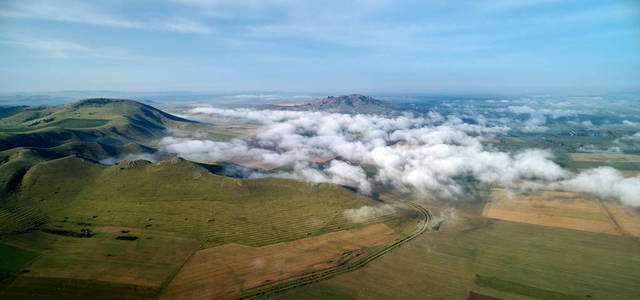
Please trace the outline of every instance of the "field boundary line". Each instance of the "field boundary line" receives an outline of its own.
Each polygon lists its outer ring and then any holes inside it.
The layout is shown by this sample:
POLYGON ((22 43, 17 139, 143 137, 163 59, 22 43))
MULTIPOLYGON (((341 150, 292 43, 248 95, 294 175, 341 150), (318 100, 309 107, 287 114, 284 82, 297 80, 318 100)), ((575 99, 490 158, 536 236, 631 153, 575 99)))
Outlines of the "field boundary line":
POLYGON ((406 203, 410 206, 417 210, 423 217, 419 224, 417 229, 411 234, 388 245, 383 248, 376 251, 362 259, 351 264, 347 263, 323 270, 304 274, 296 276, 270 283, 269 286, 255 287, 239 295, 222 298, 223 299, 251 299, 267 295, 271 295, 283 292, 290 289, 322 281, 347 273, 357 270, 365 266, 370 262, 376 259, 419 236, 427 230, 432 218, 431 212, 427 209, 419 205, 412 203, 406 203))

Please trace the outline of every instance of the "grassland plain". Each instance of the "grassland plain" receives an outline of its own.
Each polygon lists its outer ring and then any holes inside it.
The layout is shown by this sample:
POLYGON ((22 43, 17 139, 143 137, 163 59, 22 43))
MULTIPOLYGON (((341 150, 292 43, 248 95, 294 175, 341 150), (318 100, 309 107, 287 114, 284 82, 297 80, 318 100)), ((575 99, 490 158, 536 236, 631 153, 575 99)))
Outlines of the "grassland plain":
POLYGON ((166 286, 189 256, 199 249, 234 243, 255 247, 317 236, 340 230, 366 228, 370 225, 384 223, 399 237, 414 228, 419 219, 415 210, 399 207, 389 214, 356 222, 346 217, 344 210, 382 204, 338 185, 306 183, 294 180, 269 178, 255 179, 237 179, 215 175, 200 165, 176 158, 154 164, 144 161, 126 161, 109 168, 74 156, 39 163, 28 170, 22 180, 18 195, 12 200, 13 208, 26 212, 15 216, 16 209, 5 212, 27 225, 18 232, 2 235, 2 242, 42 253, 29 267, 29 272, 22 274, 0 293, 0 298, 56 297, 66 299, 80 299, 94 288, 98 290, 113 288, 116 296, 145 299, 156 296, 166 286), (29 280, 34 284, 41 284, 38 295, 31 296, 29 280))
MULTIPOLYGON (((455 214, 439 230, 422 236, 356 271, 336 277, 324 282, 310 285, 278 295, 277 299, 318 299, 329 294, 345 299, 464 299, 471 291, 504 299, 534 299, 542 294, 559 296, 554 299, 638 299, 640 295, 638 287, 640 255, 640 245, 634 240, 621 236, 481 218, 482 205, 470 204, 458 207, 455 214), (505 281, 517 283, 518 289, 502 288, 505 281), (493 282, 478 280, 478 276, 493 282)), ((437 213, 439 204, 430 204, 432 211, 437 213)))

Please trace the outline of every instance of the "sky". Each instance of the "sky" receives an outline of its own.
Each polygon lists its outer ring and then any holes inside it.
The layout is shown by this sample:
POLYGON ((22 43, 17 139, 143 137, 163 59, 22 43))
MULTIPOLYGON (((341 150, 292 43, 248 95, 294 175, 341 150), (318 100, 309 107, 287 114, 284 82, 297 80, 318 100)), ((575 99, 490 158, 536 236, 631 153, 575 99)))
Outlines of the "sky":
POLYGON ((350 93, 608 93, 640 90, 640 0, 465 0, 455 1, 433 0, 400 1, 382 0, 357 1, 235 0, 40 1, 30 0, 0 0, 0 93, 76 90, 248 92, 259 91, 350 93))

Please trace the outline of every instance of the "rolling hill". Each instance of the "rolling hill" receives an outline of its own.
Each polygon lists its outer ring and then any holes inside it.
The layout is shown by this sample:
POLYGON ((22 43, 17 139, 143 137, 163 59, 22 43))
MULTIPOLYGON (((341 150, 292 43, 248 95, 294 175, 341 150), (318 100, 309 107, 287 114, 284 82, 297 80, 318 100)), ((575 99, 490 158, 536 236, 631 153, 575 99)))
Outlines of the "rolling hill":
POLYGON ((150 106, 131 100, 98 98, 81 100, 68 105, 56 106, 0 106, 0 195, 6 196, 15 189, 22 175, 32 166, 40 162, 72 155, 95 161, 131 154, 154 153, 156 150, 143 145, 148 141, 164 134, 166 128, 178 128, 189 125, 195 122, 171 115, 150 106))
POLYGON ((0 151, 16 147, 52 147, 73 141, 94 141, 108 144, 121 145, 133 141, 142 141, 161 134, 168 127, 175 127, 194 122, 168 114, 150 106, 134 101, 128 100, 98 98, 81 100, 68 105, 58 106, 34 106, 0 107, 0 151))

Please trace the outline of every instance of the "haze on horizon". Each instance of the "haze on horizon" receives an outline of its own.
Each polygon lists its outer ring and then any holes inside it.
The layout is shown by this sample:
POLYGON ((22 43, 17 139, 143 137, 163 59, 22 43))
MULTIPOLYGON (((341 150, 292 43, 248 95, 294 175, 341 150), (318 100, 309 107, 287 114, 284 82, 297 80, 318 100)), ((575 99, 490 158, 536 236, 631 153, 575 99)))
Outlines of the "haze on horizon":
POLYGON ((118 1, 98 2, 76 1, 10 1, 0 1, 0 92, 25 92, 71 90, 112 90, 145 91, 175 90, 232 92, 265 90, 295 92, 374 93, 378 92, 533 93, 600 93, 638 90, 640 79, 640 6, 637 1, 555 0, 417 1, 364 1, 216 0, 118 1))

